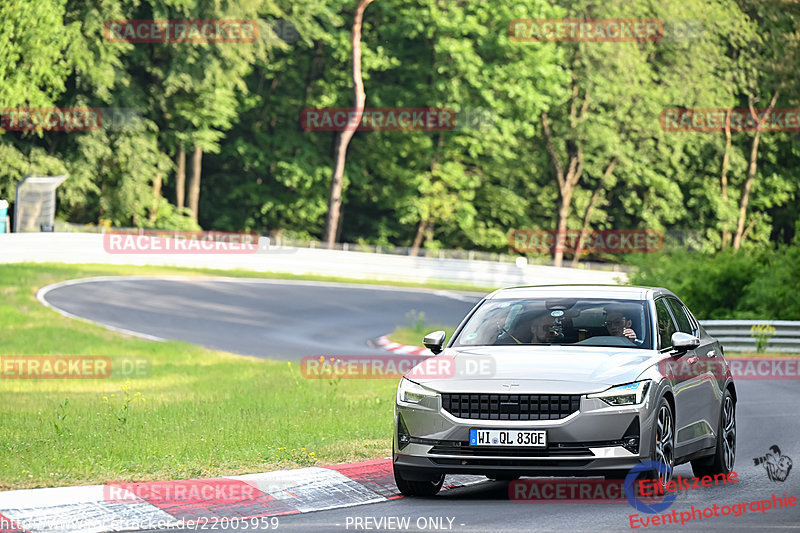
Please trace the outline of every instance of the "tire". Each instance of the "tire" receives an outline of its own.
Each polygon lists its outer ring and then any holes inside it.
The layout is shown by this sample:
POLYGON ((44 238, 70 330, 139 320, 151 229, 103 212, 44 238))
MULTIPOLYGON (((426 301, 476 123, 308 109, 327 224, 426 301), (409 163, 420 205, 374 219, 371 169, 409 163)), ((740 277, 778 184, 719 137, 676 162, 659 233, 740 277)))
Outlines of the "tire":
POLYGON ((437 479, 430 481, 413 481, 404 479, 398 470, 394 467, 394 476, 397 487, 404 496, 411 497, 431 497, 436 495, 442 487, 445 475, 441 474, 437 479))
POLYGON ((736 445, 735 403, 729 391, 725 390, 721 404, 716 446, 714 455, 710 457, 696 460, 691 462, 693 472, 696 477, 702 477, 707 475, 726 474, 732 472, 735 461, 736 445))
POLYGON ((651 450, 651 461, 668 465, 667 472, 661 472, 657 470, 652 470, 649 475, 651 479, 657 480, 664 484, 672 479, 674 466, 675 432, 674 416, 670 405, 665 398, 662 398, 657 411, 655 427, 653 429, 653 434, 651 450))

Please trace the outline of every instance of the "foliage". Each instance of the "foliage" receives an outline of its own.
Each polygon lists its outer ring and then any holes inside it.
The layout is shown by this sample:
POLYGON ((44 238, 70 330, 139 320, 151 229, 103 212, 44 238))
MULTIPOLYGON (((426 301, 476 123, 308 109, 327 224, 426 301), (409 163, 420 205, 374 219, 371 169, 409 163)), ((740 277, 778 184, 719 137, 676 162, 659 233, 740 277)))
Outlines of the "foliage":
POLYGON ((666 287, 676 293, 699 319, 737 319, 800 320, 800 305, 796 296, 800 290, 800 247, 796 244, 792 246, 783 246, 775 250, 752 251, 748 254, 736 253, 730 250, 711 255, 686 251, 652 254, 634 261, 637 269, 629 278, 634 285, 666 287))
MULTIPOLYGON (((672 0, 654 3, 646 0, 492 1, 377 0, 366 10, 363 32, 363 71, 368 107, 445 107, 457 112, 457 128, 444 131, 357 131, 350 144, 345 171, 340 241, 386 245, 438 247, 507 251, 507 236, 513 228, 556 229, 563 192, 556 183, 553 159, 546 146, 541 114, 549 115, 554 152, 565 166, 571 157, 582 161, 582 172, 562 213, 567 228, 616 229, 648 228, 693 234, 696 248, 711 253, 724 249, 723 235, 736 231, 750 162, 753 132, 733 132, 729 148, 724 133, 671 133, 658 127, 661 110, 676 107, 743 108, 751 102, 762 109, 778 91, 777 107, 800 106, 800 88, 794 73, 800 60, 800 4, 789 0, 672 0), (618 18, 622 16, 662 19, 667 34, 657 42, 518 42, 508 36, 509 21, 522 18, 618 18)), ((71 175, 58 190, 58 217, 78 224, 107 220, 121 226, 195 228, 190 212, 176 207, 176 154, 183 147, 190 161, 195 146, 203 150, 198 223, 208 229, 276 232, 320 238, 327 208, 335 132, 302 131, 298 122, 302 109, 310 107, 348 107, 352 101, 350 31, 356 0, 245 0, 238 2, 203 2, 199 0, 10 0, 0 5, 0 107, 92 107, 127 111, 139 117, 133 127, 86 131, 0 132, 0 197, 13 201, 14 185, 28 173, 71 175), (103 37, 106 20, 145 19, 256 19, 261 37, 250 43, 117 43, 103 37)), ((744 250, 769 249, 773 243, 790 244, 799 218, 800 150, 797 133, 761 133, 756 174, 744 211, 744 250)), ((619 261, 609 254, 588 259, 619 261)))
POLYGON ((767 346, 769 341, 776 331, 774 327, 768 324, 756 324, 751 327, 750 332, 755 341, 756 351, 760 353, 764 351, 767 346))

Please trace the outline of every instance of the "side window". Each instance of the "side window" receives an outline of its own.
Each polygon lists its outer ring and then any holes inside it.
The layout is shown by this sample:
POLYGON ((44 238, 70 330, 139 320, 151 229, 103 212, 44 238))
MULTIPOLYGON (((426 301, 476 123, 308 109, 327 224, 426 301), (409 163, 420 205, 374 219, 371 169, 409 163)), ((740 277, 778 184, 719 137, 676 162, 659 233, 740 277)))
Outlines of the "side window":
POLYGON ((667 302, 677 322, 678 331, 690 334, 694 334, 694 329, 682 305, 678 301, 673 298, 666 298, 667 302))
POLYGON ((660 340, 660 349, 668 348, 672 346, 671 335, 676 332, 676 328, 672 318, 669 313, 663 298, 658 300, 657 300, 655 304, 657 316, 658 332, 660 340))

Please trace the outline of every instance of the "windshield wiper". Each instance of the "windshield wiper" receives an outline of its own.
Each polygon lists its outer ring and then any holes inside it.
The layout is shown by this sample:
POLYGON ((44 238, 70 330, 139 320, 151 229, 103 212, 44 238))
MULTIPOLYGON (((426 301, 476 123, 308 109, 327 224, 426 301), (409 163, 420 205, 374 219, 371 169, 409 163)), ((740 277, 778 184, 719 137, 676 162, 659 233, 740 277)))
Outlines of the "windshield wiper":
POLYGON ((509 336, 518 344, 522 344, 522 342, 520 341, 509 332, 506 328, 502 326, 498 326, 501 331, 502 332, 506 333, 509 336))

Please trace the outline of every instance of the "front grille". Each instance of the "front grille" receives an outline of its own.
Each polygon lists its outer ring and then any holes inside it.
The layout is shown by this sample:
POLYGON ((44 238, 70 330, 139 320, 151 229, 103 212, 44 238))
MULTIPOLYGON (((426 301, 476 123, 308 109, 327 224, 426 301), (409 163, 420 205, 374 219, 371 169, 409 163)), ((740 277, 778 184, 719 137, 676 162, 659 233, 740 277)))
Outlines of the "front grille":
POLYGON ((484 420, 555 420, 564 418, 579 410, 580 405, 580 395, 557 395, 523 394, 515 395, 470 393, 466 394, 442 393, 442 408, 457 418, 484 420))

